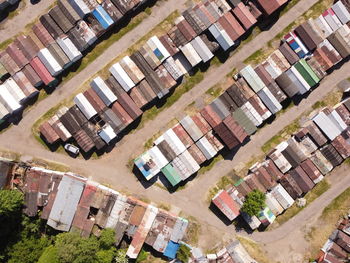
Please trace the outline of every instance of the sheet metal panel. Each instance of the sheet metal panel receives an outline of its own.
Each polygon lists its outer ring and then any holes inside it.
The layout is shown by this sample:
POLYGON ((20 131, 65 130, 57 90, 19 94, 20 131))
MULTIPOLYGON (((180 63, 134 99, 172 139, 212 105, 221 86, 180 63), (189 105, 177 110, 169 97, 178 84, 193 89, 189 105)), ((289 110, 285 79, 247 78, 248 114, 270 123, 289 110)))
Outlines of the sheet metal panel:
POLYGON ((240 71, 241 76, 245 79, 251 88, 256 92, 257 92, 265 87, 264 83, 263 82, 256 73, 253 68, 249 65, 240 71))
POLYGON ((96 110, 93 107, 90 103, 82 93, 80 93, 74 97, 74 101, 79 108, 88 120, 89 120, 97 114, 96 110))
POLYGON ((36 89, 34 87, 23 72, 21 70, 14 75, 13 74, 13 78, 17 84, 21 89, 22 90, 26 97, 32 96, 38 93, 39 91, 36 89))
POLYGON ((201 58, 204 63, 205 63, 210 60, 214 57, 213 53, 212 53, 203 41, 198 35, 197 37, 192 40, 191 43, 191 44, 201 58))
POLYGON ((48 12, 51 17, 56 23, 64 33, 66 33, 71 29, 74 27, 74 26, 64 14, 62 10, 61 10, 59 6, 55 6, 48 12))
POLYGON ((335 138, 336 137, 341 134, 341 130, 330 120, 324 112, 320 112, 312 118, 312 119, 317 126, 321 129, 330 140, 334 140, 335 138))
POLYGON ((47 224, 57 230, 64 231, 69 231, 79 201, 84 188, 85 183, 81 181, 66 175, 62 179, 58 187, 58 191, 52 208, 48 219, 47 224))
POLYGON ((71 65, 71 61, 70 60, 63 51, 57 43, 52 43, 54 44, 50 44, 47 48, 51 54, 62 68, 66 68, 70 66, 71 65))
POLYGON ((93 89, 99 96, 106 105, 109 106, 118 99, 117 98, 117 97, 110 89, 102 79, 101 77, 96 77, 90 84, 90 85, 93 89))
POLYGON ((13 78, 8 78, 3 84, 11 94, 16 100, 17 101, 22 105, 26 98, 26 96, 19 86, 18 85, 14 80, 13 78))
POLYGON ((43 48, 45 49, 41 49, 38 53, 38 57, 40 60, 45 66, 52 76, 56 76, 61 73, 63 69, 52 55, 47 48, 43 48))
POLYGON ((191 137, 195 143, 197 141, 204 135, 197 125, 195 124, 193 120, 190 116, 187 116, 180 121, 180 122, 183 127, 191 137))
POLYGON ((75 62, 82 58, 82 54, 81 53, 73 43, 66 35, 65 37, 57 38, 56 40, 59 46, 61 47, 64 52, 72 62, 75 62))
POLYGON ((346 7, 345 6, 342 2, 343 1, 337 1, 332 7, 332 9, 338 18, 341 22, 343 24, 345 24, 349 22, 350 20, 350 14, 346 7))
POLYGON ((70 22, 71 24, 75 25, 77 21, 81 20, 80 19, 80 17, 78 14, 68 2, 68 0, 59 0, 57 3, 59 8, 60 8, 63 13, 67 18, 70 22))
POLYGON ((180 47, 180 49, 186 58, 190 63, 192 66, 193 67, 202 62, 202 59, 193 47, 191 43, 188 43, 182 47, 180 47))
POLYGON ((127 92, 135 86, 135 84, 128 75, 119 63, 117 63, 113 65, 109 70, 126 92, 127 92))
POLYGON ((281 205, 284 209, 288 209, 289 207, 293 205, 294 201, 291 197, 286 191, 279 183, 278 185, 274 187, 271 191, 271 193, 281 205))

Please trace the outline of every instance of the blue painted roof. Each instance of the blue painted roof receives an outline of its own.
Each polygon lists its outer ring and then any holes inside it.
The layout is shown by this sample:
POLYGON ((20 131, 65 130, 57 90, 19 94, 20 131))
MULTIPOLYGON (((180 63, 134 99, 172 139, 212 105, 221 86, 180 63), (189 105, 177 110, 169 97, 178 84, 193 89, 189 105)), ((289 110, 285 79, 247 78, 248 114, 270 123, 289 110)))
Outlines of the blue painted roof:
POLYGON ((112 19, 104 9, 103 7, 99 5, 92 12, 93 15, 98 21, 102 26, 105 30, 106 29, 113 24, 114 24, 114 21, 112 19))
POLYGON ((171 259, 175 259, 176 257, 177 252, 180 246, 179 244, 172 241, 169 241, 167 246, 163 254, 165 256, 171 259))

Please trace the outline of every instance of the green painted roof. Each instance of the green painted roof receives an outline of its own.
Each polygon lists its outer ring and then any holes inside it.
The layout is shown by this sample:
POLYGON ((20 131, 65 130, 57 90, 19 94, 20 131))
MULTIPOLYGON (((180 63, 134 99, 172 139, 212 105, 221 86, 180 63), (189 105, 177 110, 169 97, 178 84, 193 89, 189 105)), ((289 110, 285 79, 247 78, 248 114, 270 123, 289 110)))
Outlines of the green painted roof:
POLYGON ((313 79, 316 83, 320 82, 320 79, 318 77, 309 65, 305 59, 301 59, 300 62, 304 67, 305 69, 313 79))
POLYGON ((303 65, 299 62, 301 61, 297 62, 294 66, 301 75, 310 86, 311 87, 315 86, 317 82, 313 79, 303 65))
POLYGON ((169 182, 170 182, 172 186, 174 186, 181 182, 181 179, 174 167, 170 164, 167 165, 161 169, 161 171, 165 176, 169 182))

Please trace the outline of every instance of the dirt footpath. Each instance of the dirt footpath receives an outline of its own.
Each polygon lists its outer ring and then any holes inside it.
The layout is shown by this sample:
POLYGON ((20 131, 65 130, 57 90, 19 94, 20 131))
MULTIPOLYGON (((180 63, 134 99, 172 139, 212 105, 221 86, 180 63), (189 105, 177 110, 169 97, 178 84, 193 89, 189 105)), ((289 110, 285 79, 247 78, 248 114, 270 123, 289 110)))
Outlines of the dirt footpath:
POLYGON ((24 30, 24 27, 32 22, 36 19, 41 15, 45 13, 48 8, 56 1, 54 0, 42 0, 36 4, 32 4, 30 0, 21 0, 26 2, 25 7, 19 11, 17 15, 11 19, 5 19, 0 25, 0 42, 2 42, 13 37, 24 30))

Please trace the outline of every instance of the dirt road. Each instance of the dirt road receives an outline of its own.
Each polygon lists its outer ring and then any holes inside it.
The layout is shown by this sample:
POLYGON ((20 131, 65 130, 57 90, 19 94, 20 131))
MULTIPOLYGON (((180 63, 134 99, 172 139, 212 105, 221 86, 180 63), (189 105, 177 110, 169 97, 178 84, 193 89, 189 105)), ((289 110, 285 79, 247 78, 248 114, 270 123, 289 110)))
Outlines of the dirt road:
MULTIPOLYGON (((47 98, 39 103, 30 110, 18 126, 9 129, 0 135, 0 147, 18 152, 23 154, 40 158, 49 159, 69 165, 72 170, 79 172, 100 182, 108 183, 117 189, 122 189, 145 196, 155 202, 166 202, 178 207, 187 213, 200 218, 205 214, 205 221, 215 226, 222 227, 222 222, 212 213, 208 210, 207 205, 204 201, 208 190, 217 180, 220 176, 224 175, 238 163, 248 161, 251 155, 260 150, 260 146, 281 128, 291 122, 296 111, 288 112, 281 116, 271 125, 264 128, 246 145, 237 153, 233 161, 229 160, 223 161, 208 173, 194 179, 184 190, 170 194, 166 191, 155 186, 144 188, 141 184, 126 166, 131 157, 143 151, 143 143, 171 119, 178 114, 182 114, 182 109, 203 92, 214 84, 219 79, 223 77, 243 58, 263 46, 265 42, 274 36, 287 25, 311 6, 316 1, 312 0, 302 1, 303 5, 298 4, 288 12, 273 26, 269 32, 265 32, 254 39, 233 56, 223 65, 210 71, 203 81, 171 107, 163 112, 153 121, 148 122, 143 129, 128 135, 109 153, 98 160, 75 160, 64 154, 50 152, 37 142, 30 132, 32 123, 43 114, 46 110, 71 94, 74 89, 71 87, 76 87, 108 62, 108 58, 115 56, 115 50, 122 52, 128 47, 128 43, 135 41, 174 10, 178 6, 179 1, 171 0, 164 3, 148 18, 141 25, 130 32, 112 46, 85 69, 47 98)), ((341 78, 346 75, 350 65, 346 64, 340 70, 335 72, 324 80, 319 88, 296 109, 302 113, 307 105, 311 106, 313 102, 318 100, 329 91, 329 87, 334 85, 341 78)))
POLYGON ((262 144, 286 125, 290 123, 302 112, 329 92, 330 87, 334 86, 337 82, 347 76, 350 67, 348 63, 328 77, 322 83, 314 92, 297 107, 290 111, 283 114, 269 126, 265 127, 254 136, 248 144, 241 148, 232 160, 226 160, 219 163, 208 173, 196 178, 183 190, 171 194, 161 188, 154 186, 145 188, 135 177, 126 165, 130 159, 143 151, 143 143, 166 124, 170 120, 183 114, 183 109, 231 71, 232 68, 240 65, 242 60, 263 46, 270 39, 283 29, 314 4, 317 0, 303 0, 288 12, 268 31, 262 33, 244 46, 222 65, 209 71, 204 80, 189 92, 181 97, 177 103, 157 116, 156 120, 147 122, 145 127, 134 133, 128 135, 109 153, 97 160, 89 160, 73 159, 64 154, 50 152, 37 142, 30 132, 32 124, 51 107, 63 99, 69 97, 75 88, 108 63, 109 59, 116 56, 116 49, 120 53, 127 49, 130 42, 136 41, 185 1, 169 0, 156 9, 142 24, 126 35, 107 50, 84 70, 44 100, 40 102, 29 111, 19 125, 11 128, 0 134, 0 147, 18 152, 24 155, 56 161, 66 164, 75 172, 79 172, 101 183, 108 183, 114 188, 139 195, 159 203, 167 203, 179 208, 187 214, 194 216, 204 223, 225 231, 235 232, 233 225, 228 227, 209 210, 207 205, 204 201, 208 190, 221 176, 225 174, 237 164, 249 161, 251 156, 258 153, 262 144))
POLYGON ((21 0, 26 2, 26 6, 21 10, 19 12, 16 16, 11 19, 6 20, 0 24, 0 38, 2 42, 13 37, 24 30, 24 26, 32 22, 36 19, 42 14, 44 14, 47 9, 56 1, 54 0, 43 0, 36 4, 32 4, 30 0, 21 0))
POLYGON ((335 170, 329 178, 331 184, 331 188, 294 217, 277 229, 267 232, 255 232, 250 238, 254 239, 255 241, 263 244, 271 259, 272 257, 276 262, 291 263, 300 263, 304 262, 304 256, 309 252, 309 243, 306 239, 306 235, 316 223, 318 218, 321 216, 323 209, 329 205, 333 200, 336 197, 344 191, 350 186, 350 181, 349 166, 343 165, 335 170))

